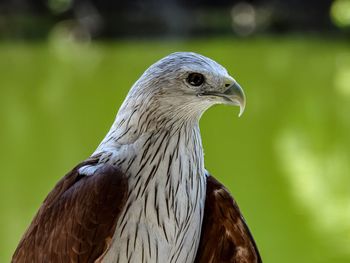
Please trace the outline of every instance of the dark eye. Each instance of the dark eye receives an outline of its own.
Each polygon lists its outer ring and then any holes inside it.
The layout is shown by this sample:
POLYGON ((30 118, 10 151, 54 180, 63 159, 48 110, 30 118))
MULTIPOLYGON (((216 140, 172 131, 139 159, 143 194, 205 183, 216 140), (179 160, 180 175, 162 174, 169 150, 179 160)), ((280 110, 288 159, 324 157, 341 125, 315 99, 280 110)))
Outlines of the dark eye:
POLYGON ((204 76, 202 74, 198 73, 190 73, 187 78, 188 79, 186 79, 189 84, 193 86, 199 86, 203 84, 204 80, 204 76))

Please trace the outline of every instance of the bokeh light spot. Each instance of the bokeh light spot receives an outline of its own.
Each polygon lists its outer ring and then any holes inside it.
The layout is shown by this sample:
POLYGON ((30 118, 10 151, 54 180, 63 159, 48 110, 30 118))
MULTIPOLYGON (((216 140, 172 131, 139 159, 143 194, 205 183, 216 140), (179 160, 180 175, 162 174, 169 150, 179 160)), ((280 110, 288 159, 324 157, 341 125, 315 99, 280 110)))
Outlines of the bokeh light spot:
POLYGON ((339 27, 350 27, 350 0, 337 0, 332 3, 332 5, 330 11, 331 18, 334 24, 339 27))
POLYGON ((70 0, 48 0, 48 6, 52 12, 57 14, 62 13, 70 9, 71 5, 72 5, 72 1, 70 0))
POLYGON ((242 2, 237 4, 233 7, 231 11, 232 23, 233 30, 238 34, 244 36, 249 35, 253 33, 256 27, 256 12, 254 6, 248 3, 242 2))

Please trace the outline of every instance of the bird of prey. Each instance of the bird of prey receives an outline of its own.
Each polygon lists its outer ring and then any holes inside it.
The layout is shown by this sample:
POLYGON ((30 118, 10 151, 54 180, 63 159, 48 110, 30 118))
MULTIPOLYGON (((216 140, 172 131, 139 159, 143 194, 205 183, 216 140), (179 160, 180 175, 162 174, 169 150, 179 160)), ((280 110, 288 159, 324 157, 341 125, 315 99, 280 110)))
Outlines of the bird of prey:
POLYGON ((112 127, 91 157, 79 164, 60 180, 46 198, 20 242, 12 258, 12 262, 19 263, 97 262, 110 263, 126 262, 179 263, 205 263, 210 262, 257 263, 261 261, 257 247, 236 203, 226 188, 205 169, 199 125, 200 118, 206 109, 215 104, 226 104, 240 106, 240 115, 245 108, 245 97, 243 91, 236 81, 230 76, 225 68, 207 57, 191 52, 176 52, 165 57, 149 67, 131 88, 117 115, 112 127))

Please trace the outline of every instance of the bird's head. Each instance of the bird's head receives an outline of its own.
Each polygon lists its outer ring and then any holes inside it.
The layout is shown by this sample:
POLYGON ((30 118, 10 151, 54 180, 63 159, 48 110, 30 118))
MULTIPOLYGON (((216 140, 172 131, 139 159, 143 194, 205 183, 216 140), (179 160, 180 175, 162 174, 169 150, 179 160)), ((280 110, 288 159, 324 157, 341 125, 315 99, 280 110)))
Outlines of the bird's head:
MULTIPOLYGON (((223 104, 236 105, 240 107, 240 116, 243 112, 245 107, 245 96, 243 90, 235 80, 230 76, 225 68, 213 60, 201 55, 190 52, 177 52, 169 55, 158 61, 149 67, 131 89, 121 109, 124 113, 124 117, 134 112, 134 109, 138 109, 138 113, 149 112, 158 123, 162 117, 181 120, 191 119, 192 120, 198 120, 204 111, 214 104, 223 104)), ((143 114, 144 117, 149 114, 143 114)))
POLYGON ((245 98, 243 90, 233 78, 228 74, 226 69, 211 59, 195 53, 187 52, 176 52, 156 62, 148 68, 130 90, 121 108, 120 108, 113 126, 110 133, 117 131, 123 134, 131 129, 136 129, 133 133, 135 138, 146 131, 150 131, 157 130, 171 126, 176 123, 188 123, 197 126, 199 120, 203 113, 210 107, 215 104, 223 104, 236 105, 240 107, 240 111, 239 116, 243 113, 245 105, 245 98))
POLYGON ((136 82, 130 90, 119 111, 111 129, 104 140, 99 147, 99 149, 111 144, 126 144, 134 141, 140 136, 146 132, 152 132, 166 129, 185 123, 182 127, 198 127, 198 122, 202 114, 210 107, 215 104, 225 104, 239 106, 240 110, 239 116, 243 113, 245 106, 245 96, 243 90, 235 80, 230 76, 225 68, 211 59, 195 53, 189 52, 176 52, 161 59, 149 67, 136 82))

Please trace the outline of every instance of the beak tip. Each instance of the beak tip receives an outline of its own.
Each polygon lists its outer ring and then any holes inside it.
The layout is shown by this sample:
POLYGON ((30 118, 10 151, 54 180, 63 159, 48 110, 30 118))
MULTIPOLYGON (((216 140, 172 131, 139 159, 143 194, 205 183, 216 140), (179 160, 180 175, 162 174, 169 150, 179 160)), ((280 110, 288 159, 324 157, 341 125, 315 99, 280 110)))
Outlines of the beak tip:
POLYGON ((240 109, 238 117, 241 117, 243 115, 245 108, 245 103, 241 103, 243 104, 240 104, 240 109))

